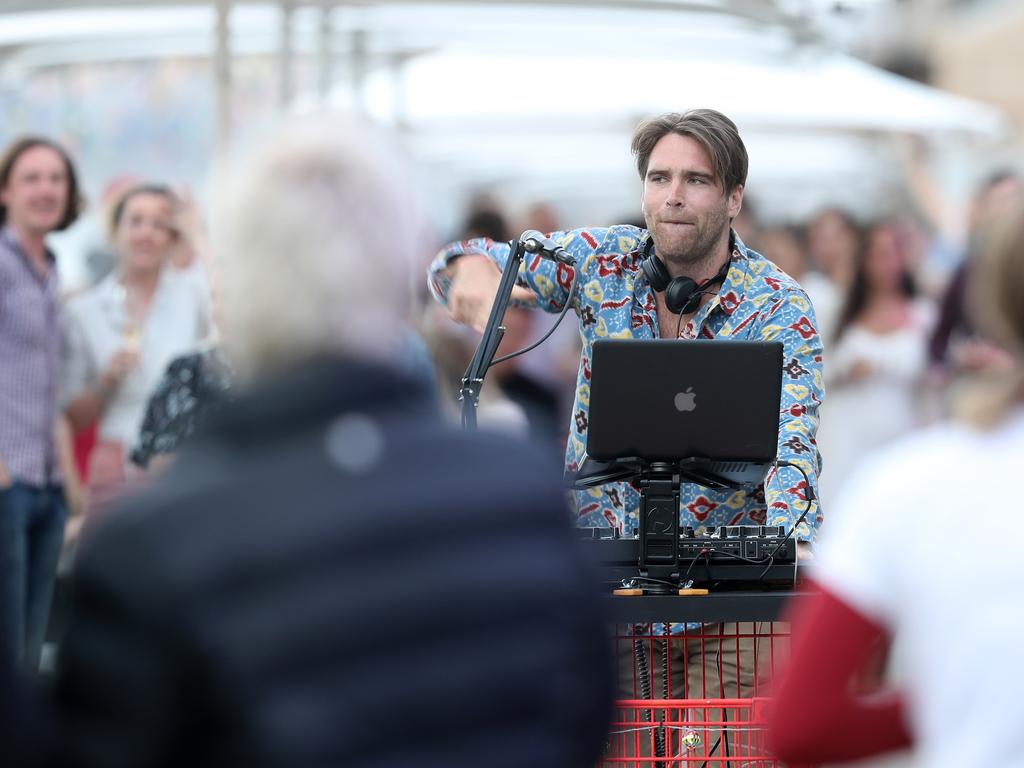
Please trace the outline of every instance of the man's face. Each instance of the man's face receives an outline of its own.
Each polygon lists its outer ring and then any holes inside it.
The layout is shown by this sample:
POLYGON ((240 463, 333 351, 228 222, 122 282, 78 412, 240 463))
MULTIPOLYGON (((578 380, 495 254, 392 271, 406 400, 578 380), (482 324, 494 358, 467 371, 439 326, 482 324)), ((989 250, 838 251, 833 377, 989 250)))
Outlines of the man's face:
POLYGON ((652 235, 656 252, 667 265, 673 264, 684 267, 702 263, 711 257, 716 247, 727 236, 730 220, 740 211, 743 189, 741 185, 726 195, 721 180, 716 180, 709 156, 701 144, 691 137, 670 133, 659 140, 651 153, 645 178, 642 205, 645 221, 652 235))
POLYGON ((69 180, 63 159, 55 150, 45 146, 35 146, 22 152, 15 162, 6 185, 0 191, 0 198, 7 210, 7 221, 17 228, 35 235, 41 235, 51 231, 59 225, 68 204, 69 190, 69 180))

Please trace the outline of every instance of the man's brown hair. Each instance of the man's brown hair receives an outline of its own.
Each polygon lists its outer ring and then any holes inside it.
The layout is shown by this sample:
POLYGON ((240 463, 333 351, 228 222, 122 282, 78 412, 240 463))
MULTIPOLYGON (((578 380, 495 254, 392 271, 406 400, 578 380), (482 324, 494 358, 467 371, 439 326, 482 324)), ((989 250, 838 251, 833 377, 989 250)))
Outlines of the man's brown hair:
POLYGON ((646 120, 635 128, 631 143, 631 150, 637 159, 637 166, 641 179, 645 179, 651 153, 660 139, 671 133, 691 137, 702 145, 710 157, 716 180, 722 182, 726 194, 745 183, 748 169, 748 157, 746 149, 735 124, 722 113, 709 109, 696 109, 681 113, 670 113, 646 120))
MULTIPOLYGON (((54 231, 61 231, 71 225, 83 210, 85 202, 79 187, 74 166, 70 157, 64 148, 48 138, 30 135, 14 140, 0 158, 0 189, 5 188, 9 182, 16 162, 28 150, 41 146, 51 149, 59 155, 64 163, 68 181, 68 196, 66 206, 62 216, 54 231)), ((0 203, 0 227, 6 223, 7 207, 0 203)))

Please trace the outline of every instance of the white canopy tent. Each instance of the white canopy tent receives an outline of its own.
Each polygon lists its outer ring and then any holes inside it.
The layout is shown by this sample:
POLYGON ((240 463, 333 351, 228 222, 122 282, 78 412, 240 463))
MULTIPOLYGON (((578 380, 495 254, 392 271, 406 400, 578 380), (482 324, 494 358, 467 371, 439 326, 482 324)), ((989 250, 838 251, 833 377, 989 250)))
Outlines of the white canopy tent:
POLYGON ((822 203, 839 203, 867 216, 889 207, 901 173, 892 137, 910 134, 941 144, 961 176, 975 147, 997 143, 1010 129, 998 111, 894 76, 831 50, 806 21, 806 8, 819 0, 575 0, 506 2, 361 0, 357 3, 297 2, 232 3, 227 0, 165 4, 129 0, 11 1, 0 12, 0 80, 17 81, 33 72, 86 62, 140 62, 171 58, 209 59, 218 109, 211 129, 224 145, 245 126, 231 125, 232 65, 251 57, 274 57, 278 80, 265 83, 282 107, 327 103, 361 108, 401 129, 424 166, 441 230, 453 225, 468 189, 496 189, 513 207, 537 198, 559 203, 569 223, 618 219, 638 210, 639 183, 627 151, 630 130, 642 116, 695 106, 716 107, 737 120, 752 154, 749 191, 770 218, 800 217, 822 203))
MULTIPOLYGON (((400 83, 383 71, 369 78, 363 102, 379 119, 398 121, 408 129, 419 157, 433 169, 432 178, 450 187, 496 185, 516 198, 544 195, 577 201, 575 207, 613 217, 636 208, 638 184, 628 152, 629 132, 642 116, 697 106, 716 107, 738 123, 751 151, 751 187, 769 208, 784 206, 796 217, 826 198, 868 215, 890 203, 877 197, 898 181, 901 169, 890 153, 892 136, 915 135, 962 148, 1000 140, 1010 128, 998 110, 903 79, 843 55, 798 48, 771 56, 733 56, 731 46, 726 53, 664 57, 659 49, 628 57, 515 55, 461 52, 428 54, 406 64, 400 83), (768 189, 786 186, 784 199, 771 197, 768 189)), ((341 87, 333 93, 333 103, 351 105, 351 88, 341 87)), ((769 210, 774 219, 785 214, 780 210, 769 210)))

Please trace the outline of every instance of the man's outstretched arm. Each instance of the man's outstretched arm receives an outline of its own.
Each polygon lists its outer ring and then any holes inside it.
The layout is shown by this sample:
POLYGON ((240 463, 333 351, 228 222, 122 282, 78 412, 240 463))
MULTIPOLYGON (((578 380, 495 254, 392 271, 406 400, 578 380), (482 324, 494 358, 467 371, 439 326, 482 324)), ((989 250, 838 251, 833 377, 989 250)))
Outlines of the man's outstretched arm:
MULTIPOLYGON (((510 244, 482 238, 452 243, 442 249, 428 270, 428 286, 436 299, 448 308, 454 320, 483 331, 500 279, 501 272, 510 256, 510 244)), ((534 254, 526 254, 518 274, 511 300, 522 305, 539 308, 549 312, 561 312, 567 301, 577 306, 578 297, 570 294, 577 271, 587 275, 590 257, 619 250, 621 241, 619 228, 592 228, 552 233, 551 239, 563 246, 576 260, 576 267, 558 263, 534 254)), ((630 229, 630 242, 635 241, 635 230, 630 229)), ((582 289, 578 283, 575 292, 582 289)))

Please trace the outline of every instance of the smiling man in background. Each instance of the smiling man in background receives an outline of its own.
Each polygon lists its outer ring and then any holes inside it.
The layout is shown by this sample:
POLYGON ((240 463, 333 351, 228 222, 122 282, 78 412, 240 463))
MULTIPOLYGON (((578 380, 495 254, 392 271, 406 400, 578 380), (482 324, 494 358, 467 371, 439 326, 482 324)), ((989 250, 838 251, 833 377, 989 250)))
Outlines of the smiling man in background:
POLYGON ((58 420, 57 397, 58 365, 62 340, 57 272, 54 257, 44 242, 48 233, 69 227, 81 208, 75 170, 66 152, 54 142, 41 137, 27 137, 13 142, 0 159, 0 665, 19 665, 28 670, 37 670, 46 629, 66 515, 61 473, 58 467, 58 420))

